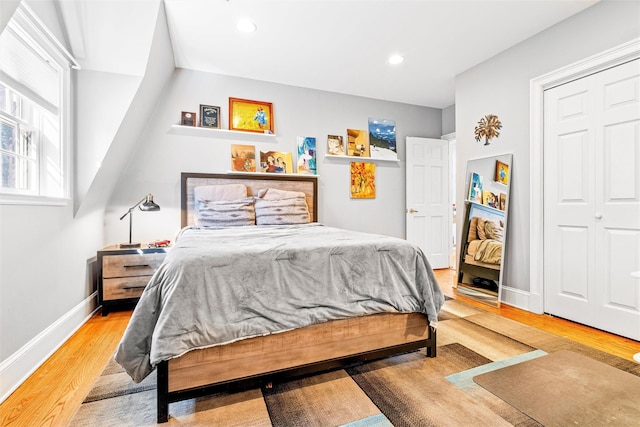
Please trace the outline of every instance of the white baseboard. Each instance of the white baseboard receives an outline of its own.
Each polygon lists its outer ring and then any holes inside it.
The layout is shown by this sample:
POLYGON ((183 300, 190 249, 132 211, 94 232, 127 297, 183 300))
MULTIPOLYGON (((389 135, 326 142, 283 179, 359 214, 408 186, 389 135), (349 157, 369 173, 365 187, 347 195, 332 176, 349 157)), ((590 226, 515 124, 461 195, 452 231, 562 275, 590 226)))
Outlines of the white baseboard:
POLYGON ((0 404, 8 397, 56 351, 92 316, 97 309, 97 291, 73 308, 54 323, 48 327, 0 364, 0 404))
POLYGON ((532 311, 532 301, 531 299, 533 295, 530 292, 506 286, 502 286, 501 289, 502 292, 501 297, 501 302, 508 305, 524 310, 528 311, 532 311))

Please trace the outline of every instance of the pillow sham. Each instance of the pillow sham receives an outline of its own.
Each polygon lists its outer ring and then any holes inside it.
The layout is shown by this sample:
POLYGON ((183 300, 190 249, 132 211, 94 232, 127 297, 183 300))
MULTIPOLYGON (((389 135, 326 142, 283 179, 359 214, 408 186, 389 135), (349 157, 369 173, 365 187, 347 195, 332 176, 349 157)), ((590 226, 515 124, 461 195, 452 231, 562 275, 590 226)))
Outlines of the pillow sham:
POLYGON ((477 225, 478 217, 473 217, 470 222, 467 241, 470 242, 478 239, 477 230, 477 225))
POLYGON ((477 235, 479 240, 484 240, 486 239, 485 226, 486 219, 478 217, 477 225, 476 229, 477 231, 477 235))
POLYGON ((487 239, 491 239, 499 241, 503 241, 503 228, 496 222, 488 219, 485 223, 485 234, 487 239))
POLYGON ((226 184, 222 185, 211 185, 197 186, 193 188, 194 200, 221 201, 233 201, 243 199, 247 197, 247 187, 243 184, 226 184))
POLYGON ((196 199, 194 213, 196 225, 203 227, 227 227, 255 225, 256 221, 256 214, 254 204, 254 199, 251 197, 230 201, 213 201, 202 199, 196 199))
POLYGON ((305 196, 301 197, 296 197, 280 199, 263 199, 259 198, 255 200, 256 225, 276 225, 299 224, 310 223, 310 215, 305 196))
POLYGON ((258 193, 258 198, 266 200, 275 200, 295 198, 302 198, 306 200, 306 196, 303 192, 283 190, 278 189, 274 188, 260 189, 258 193))

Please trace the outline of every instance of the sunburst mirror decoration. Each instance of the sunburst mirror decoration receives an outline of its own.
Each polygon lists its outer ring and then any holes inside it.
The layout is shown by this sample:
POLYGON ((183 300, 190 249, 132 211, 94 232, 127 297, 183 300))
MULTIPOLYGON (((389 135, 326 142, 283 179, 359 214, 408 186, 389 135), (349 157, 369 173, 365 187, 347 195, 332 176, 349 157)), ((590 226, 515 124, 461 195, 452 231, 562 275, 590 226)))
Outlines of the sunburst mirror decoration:
POLYGON ((490 114, 484 117, 480 120, 475 128, 475 137, 476 141, 480 142, 484 137, 485 141, 485 145, 489 145, 489 141, 493 138, 499 136, 500 134, 499 130, 502 128, 502 124, 496 115, 490 114))

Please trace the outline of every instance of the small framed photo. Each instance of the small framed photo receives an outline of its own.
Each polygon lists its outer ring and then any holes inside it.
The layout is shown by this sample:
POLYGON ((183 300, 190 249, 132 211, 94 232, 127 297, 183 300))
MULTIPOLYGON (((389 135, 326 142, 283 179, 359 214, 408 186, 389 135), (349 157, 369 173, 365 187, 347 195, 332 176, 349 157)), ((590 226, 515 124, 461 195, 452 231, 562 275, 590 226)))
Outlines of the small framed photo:
POLYGON ((496 160, 495 176, 494 180, 501 183, 505 185, 507 185, 509 181, 509 167, 507 164, 503 163, 498 160, 496 160))
POLYGON ((183 111, 181 115, 181 125, 186 126, 196 126, 197 124, 196 117, 196 113, 194 112, 185 112, 183 111))
POLYGON ((220 127, 220 107, 216 106, 202 105, 201 103, 200 108, 200 126, 219 129, 220 127))
POLYGON ((335 135, 327 135, 327 155, 345 155, 343 140, 343 136, 335 135))
POLYGON ((235 98, 229 98, 229 129, 232 130, 271 134, 274 134, 274 127, 273 108, 272 103, 257 101, 235 98))

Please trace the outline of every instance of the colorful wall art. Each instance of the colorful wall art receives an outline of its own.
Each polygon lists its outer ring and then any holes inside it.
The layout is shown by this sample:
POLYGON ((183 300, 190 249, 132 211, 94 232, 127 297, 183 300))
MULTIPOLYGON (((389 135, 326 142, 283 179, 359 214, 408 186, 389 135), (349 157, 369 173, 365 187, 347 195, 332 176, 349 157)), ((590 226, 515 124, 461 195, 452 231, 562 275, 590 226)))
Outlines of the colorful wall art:
POLYGON ((347 129, 347 148, 349 156, 365 157, 369 157, 370 153, 368 137, 368 132, 365 130, 347 129))
POLYGON ((302 174, 308 174, 315 175, 317 171, 316 154, 316 137, 303 137, 297 136, 297 173, 302 174))
POLYGON ((351 198, 375 198, 376 196, 375 176, 376 170, 376 163, 360 162, 350 162, 351 184, 350 190, 351 194, 351 198))
POLYGON ((260 151, 260 171, 268 173, 292 173, 293 169, 292 158, 292 154, 289 152, 284 152, 270 151, 264 152, 260 151))
POLYGON ((252 145, 247 145, 231 144, 231 163, 233 171, 246 172, 256 172, 255 147, 252 145))
POLYGON ((369 136, 370 154, 371 158, 389 159, 397 160, 396 135, 396 127, 395 120, 369 118, 369 136))
POLYGON ((482 182, 482 178, 479 174, 475 173, 471 173, 471 177, 470 184, 468 200, 478 203, 482 204, 482 188, 483 190, 482 182))
POLYGON ((327 155, 345 155, 344 145, 342 136, 334 135, 327 135, 327 155))
POLYGON ((236 98, 229 98, 229 129, 233 130, 264 133, 273 134, 274 130, 273 108, 271 103, 266 102, 249 100, 236 98))
POLYGON ((502 184, 507 185, 509 181, 509 166, 506 164, 497 160, 496 161, 495 178, 493 179, 497 182, 499 182, 502 184))

